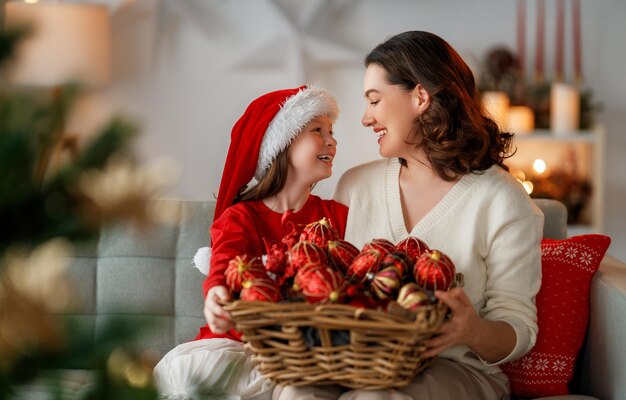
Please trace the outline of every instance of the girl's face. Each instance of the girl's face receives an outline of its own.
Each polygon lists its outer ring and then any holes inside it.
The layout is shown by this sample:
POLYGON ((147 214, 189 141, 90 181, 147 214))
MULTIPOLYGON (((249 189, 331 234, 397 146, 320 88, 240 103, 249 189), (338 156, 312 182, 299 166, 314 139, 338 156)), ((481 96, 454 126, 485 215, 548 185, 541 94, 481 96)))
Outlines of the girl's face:
POLYGON ((325 116, 321 116, 312 120, 304 127, 302 131, 291 144, 288 151, 289 163, 289 170, 288 174, 299 180, 305 180, 307 185, 313 184, 332 175, 332 163, 336 153, 336 148, 337 142, 333 136, 331 120, 325 116))
POLYGON ((373 132, 377 135, 380 155, 384 157, 400 157, 407 158, 409 153, 414 149, 414 145, 406 143, 414 127, 414 120, 419 114, 420 107, 419 100, 413 92, 408 92, 399 86, 389 84, 386 79, 386 72, 380 65, 370 64, 366 70, 364 78, 364 94, 367 105, 361 122, 364 126, 373 128, 373 132))

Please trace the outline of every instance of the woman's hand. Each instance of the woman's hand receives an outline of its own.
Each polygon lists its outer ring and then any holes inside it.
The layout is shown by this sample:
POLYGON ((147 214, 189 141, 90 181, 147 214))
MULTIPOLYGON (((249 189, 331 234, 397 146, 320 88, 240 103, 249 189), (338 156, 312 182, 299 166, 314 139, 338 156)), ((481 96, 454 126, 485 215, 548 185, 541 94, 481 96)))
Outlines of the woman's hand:
POLYGON ((205 300, 204 310, 204 314, 210 329, 214 333, 219 334, 227 332, 230 329, 234 327, 229 315, 218 302, 218 300, 225 301, 230 300, 231 296, 229 290, 224 286, 214 286, 209 291, 205 300))
POLYGON ((485 320, 478 315, 464 290, 458 287, 445 291, 436 291, 434 296, 448 306, 452 314, 451 318, 443 323, 437 335, 426 342, 427 350, 423 353, 423 357, 432 357, 440 353, 447 348, 458 345, 466 345, 487 362, 495 362, 501 360, 513 351, 517 339, 513 327, 506 322, 485 320))
POLYGON ((422 355, 425 357, 432 357, 438 354, 447 348, 457 345, 467 344, 468 346, 479 333, 479 327, 482 321, 474 309, 468 297, 462 288, 457 287, 446 291, 435 291, 435 297, 449 307, 452 314, 451 318, 444 322, 440 328, 438 334, 426 342, 427 351, 422 355))

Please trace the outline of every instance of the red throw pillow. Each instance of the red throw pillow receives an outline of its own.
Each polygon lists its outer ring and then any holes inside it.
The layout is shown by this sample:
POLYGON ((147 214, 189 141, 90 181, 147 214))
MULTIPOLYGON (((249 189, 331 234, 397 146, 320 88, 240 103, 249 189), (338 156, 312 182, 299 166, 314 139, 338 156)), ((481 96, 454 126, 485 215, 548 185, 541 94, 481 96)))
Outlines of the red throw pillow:
POLYGON ((572 379, 577 356, 584 340, 589 316, 589 294, 592 277, 598 269, 611 240, 606 236, 593 234, 577 236, 563 240, 543 239, 541 244, 542 252, 542 284, 536 299, 539 329, 536 344, 533 349, 522 358, 501 366, 510 381, 513 396, 524 397, 537 397, 569 394, 568 384, 572 379))

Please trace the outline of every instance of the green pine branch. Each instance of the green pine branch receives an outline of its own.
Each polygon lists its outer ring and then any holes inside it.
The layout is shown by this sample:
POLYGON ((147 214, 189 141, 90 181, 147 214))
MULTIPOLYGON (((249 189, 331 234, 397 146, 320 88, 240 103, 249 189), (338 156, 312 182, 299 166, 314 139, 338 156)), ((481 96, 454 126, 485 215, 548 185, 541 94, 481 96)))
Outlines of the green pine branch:
MULTIPOLYGON (((0 79, 0 296, 10 296, 6 290, 3 294, 5 257, 7 249, 12 246, 31 249, 53 238, 63 237, 75 242, 94 238, 98 233, 101 224, 109 221, 88 221, 85 217, 83 207, 85 199, 78 188, 86 172, 103 169, 112 158, 120 154, 129 154, 130 142, 138 133, 134 124, 119 118, 112 120, 79 151, 77 157, 60 166, 51 166, 51 157, 63 133, 66 118, 80 89, 77 85, 67 85, 54 91, 17 90, 0 79)), ((155 399, 158 395, 150 383, 139 387, 123 377, 115 375, 108 364, 114 352, 123 350, 128 356, 127 363, 140 363, 134 340, 142 332, 152 327, 142 322, 113 319, 104 325, 96 338, 76 326, 59 322, 64 332, 62 345, 53 349, 35 345, 20 352, 17 357, 7 356, 0 347, 0 399, 15 398, 19 385, 29 383, 37 378, 46 377, 53 383, 49 394, 52 399, 67 399, 58 370, 72 366, 81 365, 93 372, 94 382, 81 395, 83 399, 155 399)), ((0 28, 0 69, 9 64, 14 50, 21 39, 27 34, 26 30, 7 32, 0 28)), ((3 312, 12 312, 0 303, 0 328, 3 321, 3 312)))

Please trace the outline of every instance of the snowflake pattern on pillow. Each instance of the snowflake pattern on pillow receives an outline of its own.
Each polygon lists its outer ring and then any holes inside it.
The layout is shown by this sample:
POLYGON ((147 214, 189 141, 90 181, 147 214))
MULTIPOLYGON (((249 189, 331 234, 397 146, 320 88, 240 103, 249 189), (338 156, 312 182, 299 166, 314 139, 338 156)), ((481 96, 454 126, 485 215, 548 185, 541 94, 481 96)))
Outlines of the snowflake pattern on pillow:
POLYGON ((592 277, 597 270, 610 243, 610 237, 595 234, 578 236, 563 240, 543 239, 541 244, 542 250, 542 284, 536 299, 539 330, 535 347, 521 359, 501 365, 503 370, 510 380, 513 395, 520 397, 537 397, 569 394, 568 385, 572 379, 577 356, 584 340, 589 316, 589 293, 592 277))

